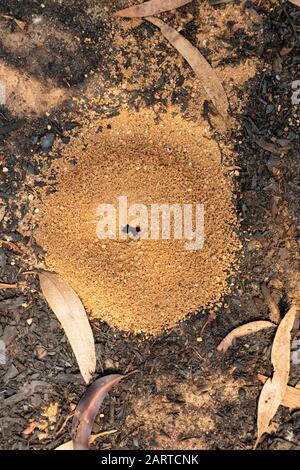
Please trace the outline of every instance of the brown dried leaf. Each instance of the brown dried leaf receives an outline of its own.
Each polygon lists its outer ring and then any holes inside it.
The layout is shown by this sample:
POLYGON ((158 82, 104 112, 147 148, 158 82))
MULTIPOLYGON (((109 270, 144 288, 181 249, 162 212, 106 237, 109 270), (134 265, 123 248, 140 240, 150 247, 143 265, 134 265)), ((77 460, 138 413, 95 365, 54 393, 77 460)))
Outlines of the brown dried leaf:
POLYGON ((88 450, 91 432, 95 417, 103 401, 110 389, 122 379, 126 376, 118 374, 110 374, 95 381, 88 389, 80 401, 76 409, 72 425, 72 431, 74 450, 88 450))
POLYGON ((278 305, 273 298, 266 284, 263 284, 261 288, 264 297, 269 309, 269 316, 270 320, 274 323, 279 324, 281 319, 280 311, 278 305))
POLYGON ((290 349, 291 333, 299 307, 297 305, 293 305, 282 320, 277 329, 272 348, 271 361, 274 369, 273 376, 267 380, 261 392, 258 405, 257 432, 257 439, 254 448, 256 448, 262 435, 268 431, 269 425, 271 420, 274 416, 284 397, 289 378, 290 366, 290 349))
POLYGON ((147 17, 146 20, 159 27, 163 35, 184 58, 192 68, 199 79, 206 93, 213 103, 215 107, 226 122, 228 115, 228 102, 226 94, 220 80, 217 76, 215 72, 207 61, 197 48, 196 48, 186 39, 173 28, 169 26, 159 19, 152 17, 147 17))
POLYGON ((289 3, 293 3, 295 5, 300 7, 300 0, 287 0, 291 2, 289 3))
POLYGON ((44 271, 39 273, 39 277, 42 291, 48 303, 60 322, 68 338, 78 363, 80 371, 86 383, 90 381, 93 374, 96 368, 96 360, 95 347, 93 335, 85 310, 77 294, 62 280, 60 276, 54 273, 44 271))
POLYGON ((0 15, 4 18, 9 20, 13 20, 18 26, 20 29, 24 30, 27 24, 25 21, 21 20, 19 20, 11 16, 7 15, 0 15))
POLYGON ((57 420, 59 409, 59 404, 55 402, 54 404, 53 402, 48 405, 44 407, 42 413, 41 411, 41 416, 48 418, 48 419, 50 422, 51 423, 55 423, 57 420))
MULTIPOLYGON (((282 400, 281 405, 287 407, 291 409, 295 409, 300 408, 300 389, 296 387, 288 386, 287 386, 282 400)), ((258 379, 264 384, 269 378, 268 377, 261 374, 257 374, 258 379)))
POLYGON ((244 336, 255 333, 263 329, 272 327, 276 327, 277 325, 269 321, 255 321, 240 326, 231 331, 220 343, 217 348, 218 351, 226 352, 236 338, 244 336))
POLYGON ((73 443, 73 442, 74 441, 70 440, 56 448, 55 450, 60 451, 64 450, 65 451, 74 450, 73 443))
POLYGON ((47 421, 43 420, 41 422, 35 421, 31 421, 28 427, 24 430, 22 432, 23 435, 27 436, 33 433, 36 429, 43 430, 48 429, 46 428, 50 425, 49 424, 47 421))
POLYGON ((151 0, 142 4, 136 5, 119 11, 113 14, 114 16, 125 17, 140 17, 138 18, 155 15, 160 13, 178 8, 191 2, 193 0, 151 0))

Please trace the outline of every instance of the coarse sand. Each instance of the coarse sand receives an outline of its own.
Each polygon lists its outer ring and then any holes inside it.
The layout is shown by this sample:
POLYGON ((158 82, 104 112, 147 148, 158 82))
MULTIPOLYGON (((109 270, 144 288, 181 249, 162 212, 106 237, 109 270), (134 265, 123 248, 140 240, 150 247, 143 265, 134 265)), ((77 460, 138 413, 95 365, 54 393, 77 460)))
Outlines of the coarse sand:
POLYGON ((58 183, 56 192, 49 195, 44 194, 39 224, 36 234, 38 242, 47 250, 47 268, 57 272, 71 285, 81 298, 91 317, 97 317, 118 328, 136 333, 142 331, 148 334, 157 334, 173 326, 189 314, 201 309, 219 305, 228 289, 228 277, 234 273, 237 266, 237 253, 241 246, 234 228, 238 225, 232 179, 222 162, 218 146, 211 136, 206 123, 184 120, 179 114, 170 111, 164 115, 159 123, 154 123, 154 116, 150 110, 137 113, 125 111, 108 121, 95 117, 91 123, 86 123, 69 144, 61 149, 63 157, 56 165, 58 183), (127 196, 129 204, 144 204, 150 209, 151 204, 204 204, 205 239, 203 249, 188 251, 185 247, 186 240, 141 240, 138 233, 134 239, 98 239, 96 229, 99 218, 96 214, 99 204, 113 204, 118 208, 118 196, 127 196))

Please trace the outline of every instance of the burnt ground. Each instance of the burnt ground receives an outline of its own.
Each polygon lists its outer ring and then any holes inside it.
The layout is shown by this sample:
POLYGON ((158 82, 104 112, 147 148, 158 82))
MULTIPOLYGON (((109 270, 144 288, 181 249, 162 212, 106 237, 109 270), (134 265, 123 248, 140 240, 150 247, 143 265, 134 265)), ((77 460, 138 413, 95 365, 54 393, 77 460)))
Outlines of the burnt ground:
MULTIPOLYGON (((166 449, 251 449, 255 440, 257 402, 261 386, 256 373, 271 374, 270 349, 274 332, 264 332, 241 339, 223 356, 216 352, 216 345, 233 327, 251 320, 268 318, 268 308, 261 291, 262 284, 266 283, 284 315, 289 304, 289 298, 299 267, 300 224, 299 115, 291 100, 291 81, 299 79, 300 52, 299 47, 300 10, 287 2, 237 1, 230 2, 196 2, 180 9, 180 13, 162 15, 165 19, 176 26, 190 12, 194 18, 181 31, 220 71, 251 61, 255 66, 255 73, 241 84, 233 85, 229 98, 235 123, 229 136, 215 133, 221 147, 234 149, 236 172, 237 207, 241 222, 240 236, 244 249, 241 259, 241 271, 231 280, 232 291, 201 334, 210 312, 202 311, 178 325, 175 329, 153 339, 122 333, 95 319, 92 323, 98 358, 98 372, 138 370, 112 392, 97 417, 93 432, 118 431, 96 440, 95 448, 166 449), (214 34, 206 43, 202 39, 213 30, 214 34)), ((104 98, 101 105, 90 104, 106 126, 124 103, 129 108, 153 107, 159 117, 172 101, 186 117, 193 116, 197 94, 192 87, 195 80, 189 68, 150 25, 136 20, 133 29, 126 21, 113 19, 109 13, 127 5, 124 0, 96 2, 89 0, 46 1, 42 4, 32 0, 0 0, 0 13, 26 21, 24 31, 12 20, 0 18, 0 53, 1 69, 8 78, 18 76, 19 84, 12 108, 2 106, 0 115, 1 215, 0 280, 6 283, 19 283, 17 288, 0 290, 0 336, 7 346, 7 363, 0 368, 0 444, 2 449, 53 449, 69 439, 70 421, 65 422, 85 390, 69 345, 53 314, 46 305, 35 277, 21 274, 44 260, 43 249, 35 244, 32 225, 25 230, 21 220, 31 212, 31 200, 39 195, 40 186, 48 185, 50 192, 55 186, 55 174, 45 181, 44 170, 60 154, 50 149, 53 139, 65 146, 80 124, 83 111, 89 104, 81 101, 84 96, 99 94, 104 98)), ((264 449, 300 449, 300 412, 281 407, 275 418, 274 432, 263 440, 260 447, 264 449)), ((206 103, 198 112, 198 119, 210 119, 215 111, 206 103)), ((299 380, 299 366, 293 364, 290 383, 295 386, 299 380)))

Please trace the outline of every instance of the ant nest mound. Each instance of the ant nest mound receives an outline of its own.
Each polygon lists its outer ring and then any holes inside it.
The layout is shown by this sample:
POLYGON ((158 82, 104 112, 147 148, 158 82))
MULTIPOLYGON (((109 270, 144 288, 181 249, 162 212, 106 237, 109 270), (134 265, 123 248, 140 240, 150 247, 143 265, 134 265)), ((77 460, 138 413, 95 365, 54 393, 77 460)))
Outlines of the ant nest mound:
POLYGON ((36 240, 47 250, 47 268, 59 273, 77 292, 91 316, 99 318, 111 325, 127 331, 155 334, 172 327, 189 314, 217 304, 228 290, 228 278, 237 262, 236 256, 240 243, 233 228, 237 223, 232 181, 221 161, 218 146, 211 138, 206 124, 186 121, 178 115, 167 113, 157 125, 151 112, 133 114, 124 112, 107 125, 96 118, 81 130, 62 151, 63 157, 58 164, 56 192, 44 197, 36 240), (204 209, 204 244, 199 231, 204 209), (158 207, 165 203, 167 210, 164 220, 158 207))

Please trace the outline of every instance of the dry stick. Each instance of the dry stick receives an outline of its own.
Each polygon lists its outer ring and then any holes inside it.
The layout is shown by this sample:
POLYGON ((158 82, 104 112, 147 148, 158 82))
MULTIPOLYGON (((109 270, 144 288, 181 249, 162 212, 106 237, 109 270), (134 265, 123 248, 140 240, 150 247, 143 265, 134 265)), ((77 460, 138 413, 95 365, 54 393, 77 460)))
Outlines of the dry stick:
POLYGON ((0 283, 0 289, 10 289, 17 288, 18 286, 18 284, 14 283, 16 284, 12 284, 0 283))
POLYGON ((282 1, 283 0, 280 0, 280 4, 290 25, 293 31, 295 38, 297 43, 299 39, 298 38, 297 30, 294 23, 293 22, 285 6, 282 1))

